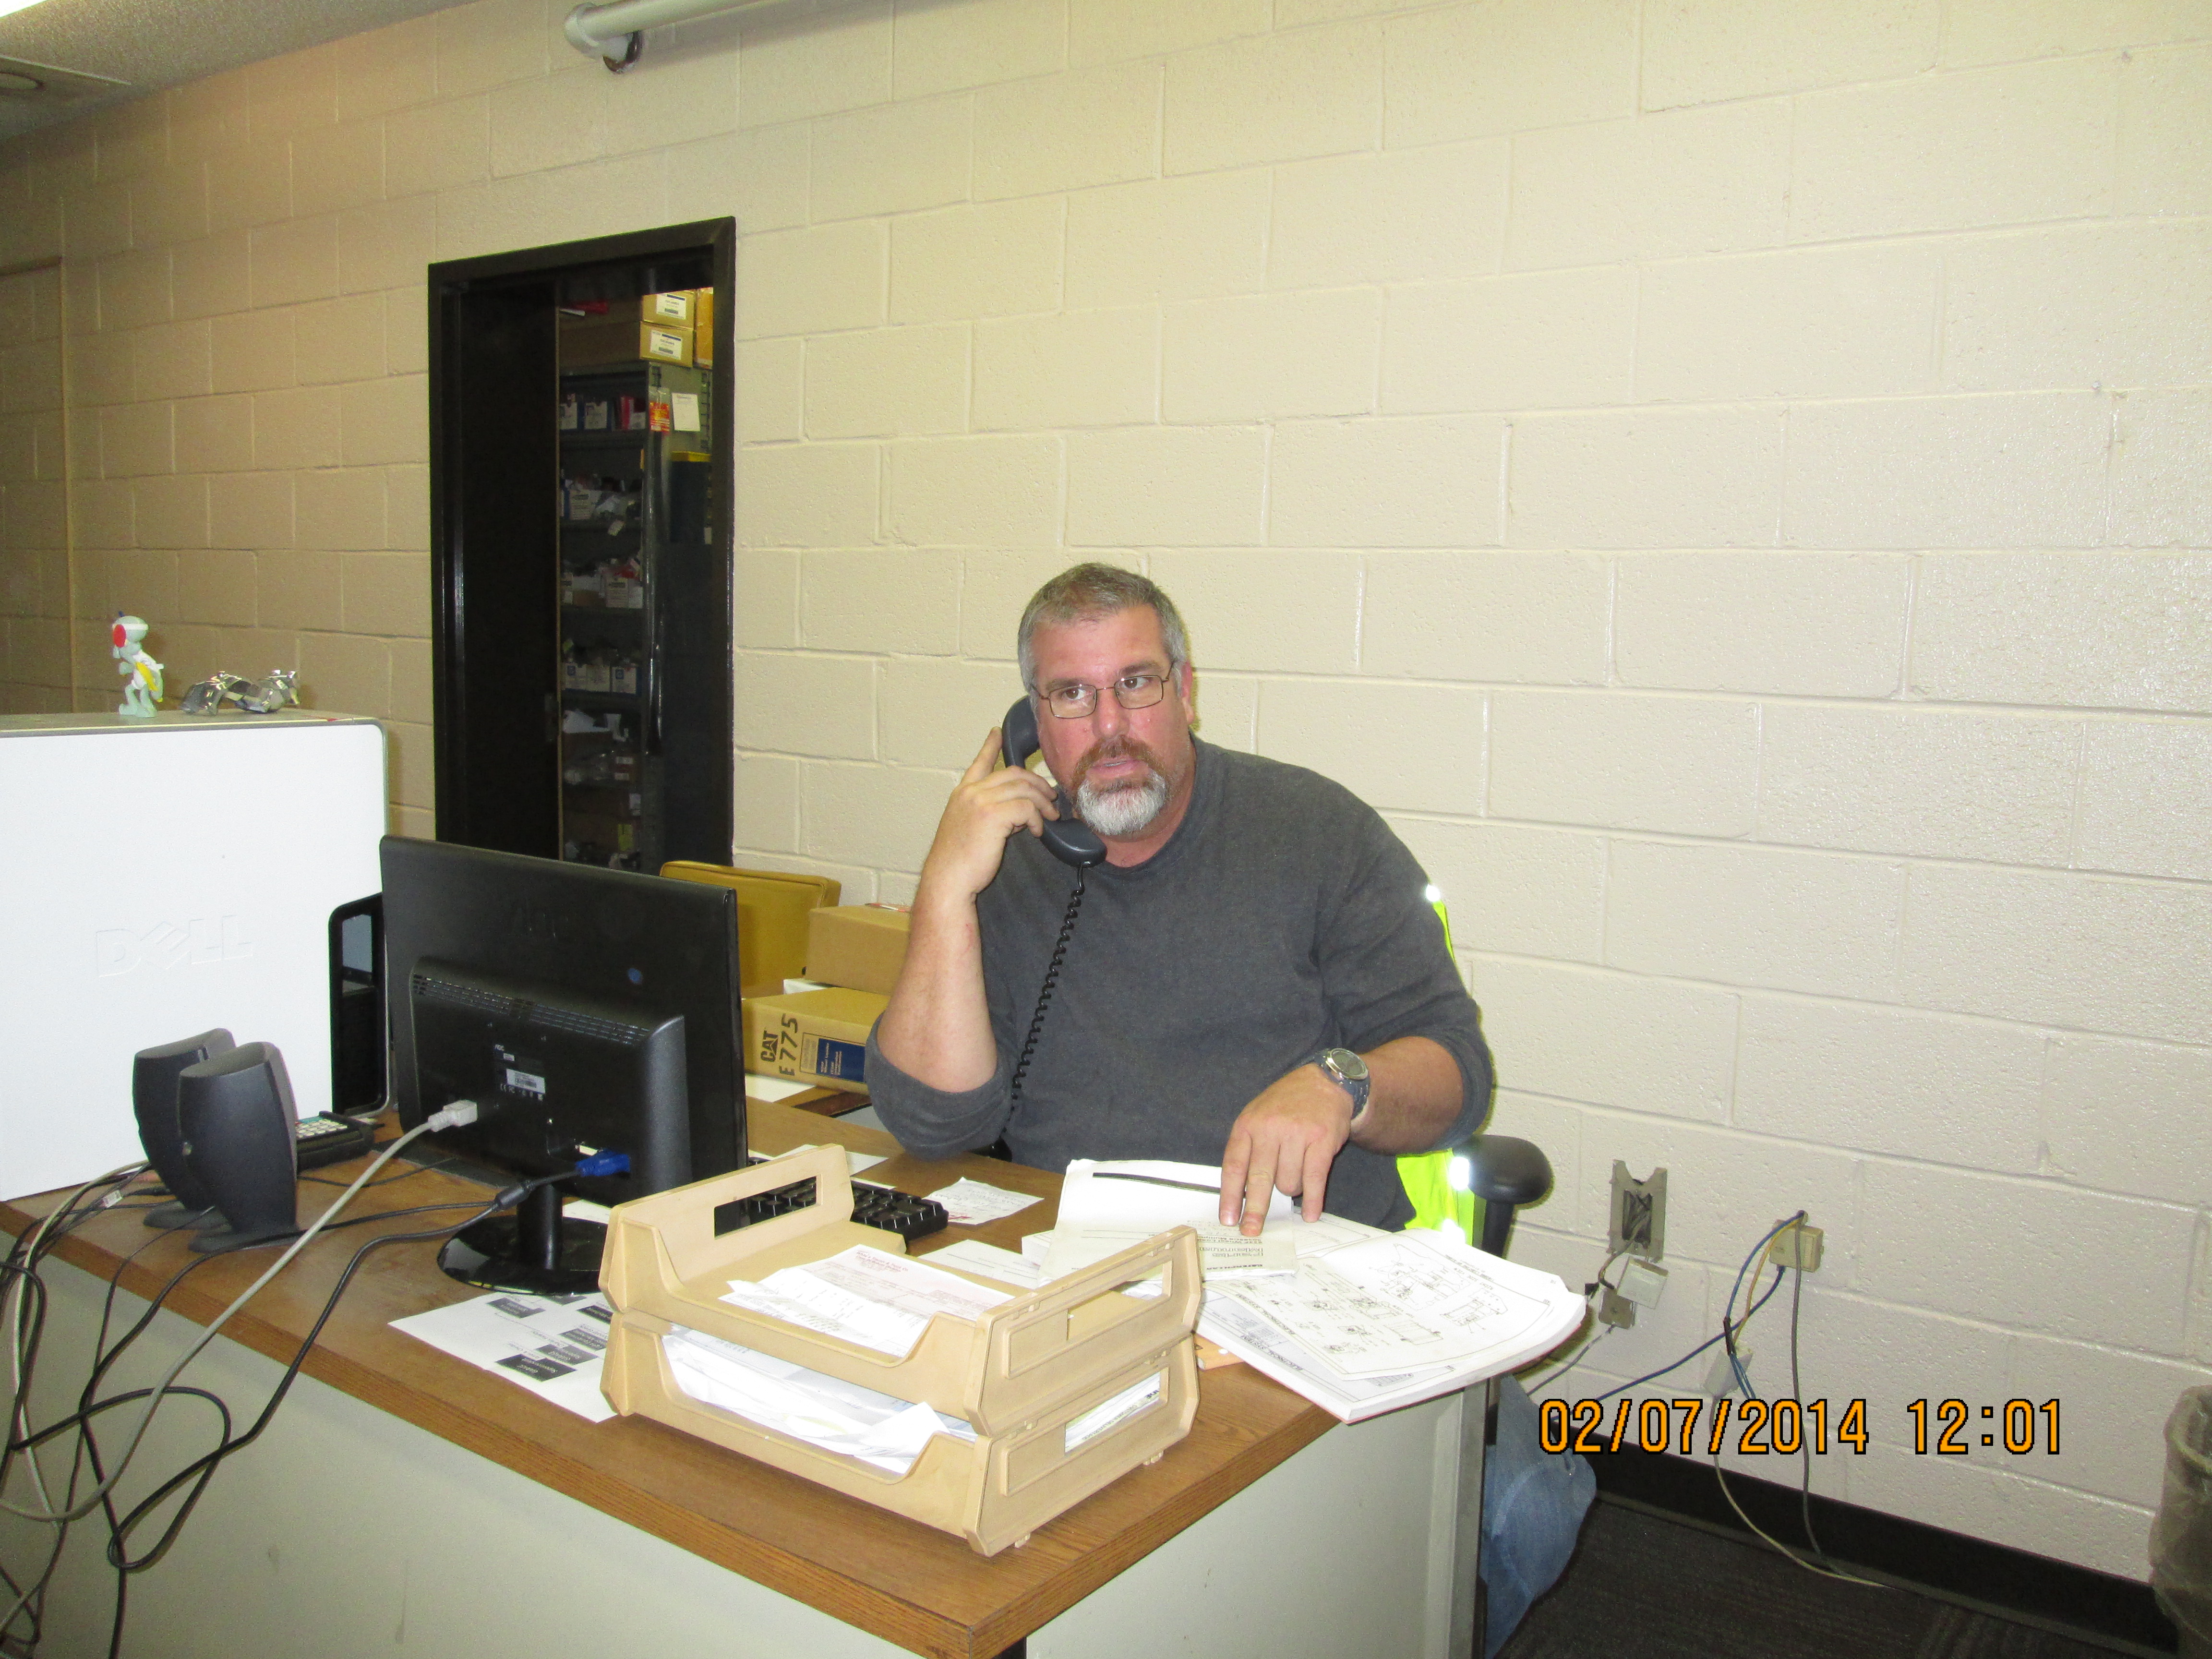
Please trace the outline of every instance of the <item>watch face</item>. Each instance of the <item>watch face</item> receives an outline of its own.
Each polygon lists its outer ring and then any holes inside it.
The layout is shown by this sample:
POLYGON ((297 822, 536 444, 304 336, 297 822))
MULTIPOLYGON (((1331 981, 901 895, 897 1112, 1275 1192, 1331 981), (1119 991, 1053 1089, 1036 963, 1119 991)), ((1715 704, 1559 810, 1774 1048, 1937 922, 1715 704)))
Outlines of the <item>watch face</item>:
POLYGON ((1325 1057, 1330 1068, 1349 1080, 1357 1081, 1367 1079, 1370 1070, 1365 1061, 1353 1051, 1340 1048, 1328 1050, 1325 1057))

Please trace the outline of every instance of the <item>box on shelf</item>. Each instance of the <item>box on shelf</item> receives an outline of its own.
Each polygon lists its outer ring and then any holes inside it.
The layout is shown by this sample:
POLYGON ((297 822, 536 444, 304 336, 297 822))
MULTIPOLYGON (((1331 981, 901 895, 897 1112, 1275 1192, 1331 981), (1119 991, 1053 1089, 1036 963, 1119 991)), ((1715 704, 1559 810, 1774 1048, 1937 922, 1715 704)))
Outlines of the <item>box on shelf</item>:
POLYGON ((639 356, 641 359, 688 367, 692 365, 694 357, 694 331, 690 327, 646 322, 639 325, 639 356))
POLYGON ((939 1314, 903 1358, 860 1346, 720 1301, 732 1277, 753 1280, 863 1244, 900 1254, 902 1240, 851 1221, 850 1170, 842 1147, 823 1146, 615 1207, 609 1225, 600 1285, 615 1310, 602 1388, 617 1413, 642 1415, 965 1540, 980 1555, 994 1555, 1137 1466, 1152 1462, 1188 1433, 1197 1406, 1193 1331, 1201 1295, 1196 1234, 1180 1227, 969 1320, 939 1314), (660 1340, 676 1324, 966 1420, 976 1433, 972 1444, 939 1433, 902 1477, 781 1434, 688 1395, 674 1378, 660 1340), (1085 1415, 1121 1395, 1151 1388, 1154 1396, 1131 1413, 1087 1434, 1085 1415), (782 1193, 795 1206, 751 1224, 723 1225, 744 1200, 782 1193), (1163 1293, 1147 1300, 1120 1294, 1120 1287, 1158 1272, 1163 1293))
POLYGON ((695 365, 710 368, 714 363, 714 336, 715 305, 714 291, 711 287, 696 289, 694 295, 695 365))
POLYGON ((665 862, 659 872, 663 876, 732 887, 738 896, 740 985, 746 994, 781 992, 784 979, 801 976, 805 961, 808 913, 819 906, 837 904, 842 884, 835 879, 790 872, 752 870, 685 860, 665 862))
POLYGON ((887 1005, 886 995, 834 987, 824 989, 746 997, 743 1001, 745 1069, 759 1074, 776 1076, 811 1085, 866 1093, 865 1051, 871 1029, 887 1005))
POLYGON ((888 996, 894 988, 906 954, 911 921, 910 912, 903 908, 874 904, 821 908, 809 914, 805 977, 822 983, 888 996))
POLYGON ((688 366, 693 362, 693 331, 690 324, 661 320, 635 304, 611 310, 606 315, 580 318, 564 316, 558 331, 558 360, 562 370, 621 366, 644 361, 669 362, 688 366))
POLYGON ((645 295, 639 301, 639 314, 641 321, 691 326, 695 320, 693 290, 673 290, 645 295))

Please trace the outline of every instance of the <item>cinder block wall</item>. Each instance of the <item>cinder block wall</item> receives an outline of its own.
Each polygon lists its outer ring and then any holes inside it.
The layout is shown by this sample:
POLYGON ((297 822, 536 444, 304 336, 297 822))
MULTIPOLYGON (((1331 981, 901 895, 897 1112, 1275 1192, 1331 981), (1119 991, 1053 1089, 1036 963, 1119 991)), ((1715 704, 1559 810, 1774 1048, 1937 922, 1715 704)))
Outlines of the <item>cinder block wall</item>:
MULTIPOLYGON (((64 455, 62 333, 58 269, 51 264, 0 276, 0 713, 67 712, 71 707, 70 599, 64 455)), ((108 684, 120 694, 111 659, 108 684)))
MULTIPOLYGON (((0 151, 0 261, 65 254, 81 608, 153 616, 174 674, 295 660, 316 702, 393 719, 401 823, 428 824, 422 267, 425 262, 728 213, 739 220, 739 800, 744 858, 839 873, 856 896, 906 896, 946 788, 1013 692, 1012 617, 1037 579, 1079 556, 1141 564, 1177 592, 1194 622, 1206 735, 1328 770, 1385 809, 1443 886, 1500 1062, 1498 1124, 1541 1139, 1561 1178, 1517 1248, 1579 1282, 1597 1266, 1612 1161, 1672 1172, 1666 1300, 1560 1386, 1577 1398, 1656 1367, 1710 1331, 1753 1240, 1799 1206, 1827 1231, 1827 1261, 1804 1291, 1801 1395, 1869 1403, 1870 1450, 1812 1460, 1818 1491, 2138 1577, 2167 1406, 2212 1355, 2212 13, 2090 0, 1508 0, 1415 7, 1348 0, 882 0, 660 35, 618 80, 559 42, 563 0, 489 0, 171 93, 0 151), (2060 1454, 2005 1455, 1914 1455, 1905 1401, 2061 1401, 2060 1454)), ((1786 1295, 1752 1328, 1763 1390, 1790 1393, 1786 1295)), ((1645 1391, 1694 1394, 1704 1362, 1645 1391)), ((78 683, 106 690, 92 639, 78 683)))

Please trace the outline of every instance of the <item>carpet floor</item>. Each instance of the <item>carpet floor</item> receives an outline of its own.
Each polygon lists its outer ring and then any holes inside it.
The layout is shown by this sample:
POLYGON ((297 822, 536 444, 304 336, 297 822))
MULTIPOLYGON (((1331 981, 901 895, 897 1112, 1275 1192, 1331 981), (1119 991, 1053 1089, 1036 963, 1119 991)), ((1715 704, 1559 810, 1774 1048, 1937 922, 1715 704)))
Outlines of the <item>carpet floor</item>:
POLYGON ((1573 1560, 1558 1584, 1533 1607, 1499 1656, 1504 1659, 2107 1659, 2113 1650, 1901 1589, 1863 1587, 1815 1576, 1754 1541, 1741 1541, 1609 1501, 1595 1504, 1573 1560))

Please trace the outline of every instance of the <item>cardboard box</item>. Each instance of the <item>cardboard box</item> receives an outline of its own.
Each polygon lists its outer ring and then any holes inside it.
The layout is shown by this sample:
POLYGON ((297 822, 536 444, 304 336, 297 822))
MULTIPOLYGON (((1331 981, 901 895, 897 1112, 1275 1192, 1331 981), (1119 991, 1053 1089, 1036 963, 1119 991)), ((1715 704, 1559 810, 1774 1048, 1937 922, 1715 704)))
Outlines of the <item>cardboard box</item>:
POLYGON ((743 1004, 746 1071, 808 1084, 865 1093, 865 1048, 872 1026, 887 1005, 887 997, 861 991, 836 988, 744 998, 743 1004))
POLYGON ((691 328, 656 322, 641 322, 639 325, 639 357, 644 360, 672 363, 685 367, 692 366, 694 355, 694 332, 691 328))
POLYGON ((825 907, 809 913, 805 977, 826 984, 888 996, 895 987, 906 953, 912 917, 908 910, 879 905, 825 907))
POLYGON ((643 295, 639 303, 640 321, 689 327, 695 324, 694 295, 692 290, 676 290, 643 295))
POLYGON ((688 367, 693 363, 693 330, 689 326, 640 316, 637 304, 619 307, 601 317, 562 317, 557 337, 558 361, 562 370, 619 366, 646 361, 672 362, 688 367))
POLYGON ((695 366, 709 368, 714 362, 714 337, 715 308, 714 290, 711 288, 702 288, 694 292, 695 366))
POLYGON ((738 893, 740 982, 744 995, 780 993, 784 979, 803 976, 807 940, 807 917, 816 907, 836 904, 842 888, 836 879, 788 872, 751 870, 678 860, 663 864, 661 876, 732 887, 738 893))

